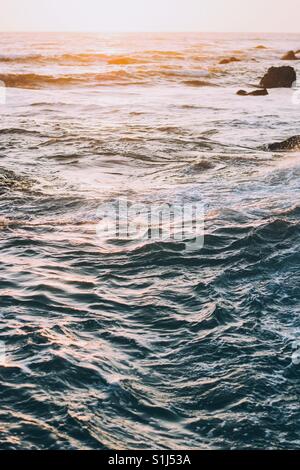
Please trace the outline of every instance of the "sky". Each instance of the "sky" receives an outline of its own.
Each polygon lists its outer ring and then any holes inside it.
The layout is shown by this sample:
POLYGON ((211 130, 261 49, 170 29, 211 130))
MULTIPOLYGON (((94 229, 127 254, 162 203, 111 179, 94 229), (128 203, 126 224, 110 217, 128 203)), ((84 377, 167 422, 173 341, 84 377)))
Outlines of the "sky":
POLYGON ((299 22, 300 14, 300 0, 154 0, 0 0, 0 31, 93 31, 98 32, 161 31, 234 32, 300 32, 299 22))

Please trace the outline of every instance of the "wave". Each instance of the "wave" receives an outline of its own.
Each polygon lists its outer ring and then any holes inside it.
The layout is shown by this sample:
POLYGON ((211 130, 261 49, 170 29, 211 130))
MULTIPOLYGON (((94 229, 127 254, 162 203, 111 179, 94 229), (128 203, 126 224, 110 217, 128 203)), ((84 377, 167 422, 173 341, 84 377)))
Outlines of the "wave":
POLYGON ((80 79, 75 77, 67 76, 56 76, 39 74, 29 73, 19 73, 15 74, 11 73, 9 74, 0 74, 0 81, 4 82, 7 87, 16 88, 41 88, 46 86, 53 85, 59 86, 76 84, 80 79))
POLYGON ((183 59, 185 58, 185 55, 182 53, 175 51, 171 51, 153 50, 149 50, 144 52, 145 55, 149 55, 153 57, 169 57, 183 59))
POLYGON ((13 135, 17 134, 24 135, 31 135, 42 136, 42 134, 40 132, 32 130, 29 130, 21 128, 4 128, 0 129, 0 136, 5 135, 13 135))
POLYGON ((207 79, 211 78, 211 74, 206 74, 202 71, 198 71, 194 74, 180 70, 165 70, 160 68, 155 70, 150 70, 147 68, 139 68, 131 71, 120 69, 101 73, 63 74, 52 75, 35 73, 12 73, 0 74, 0 80, 8 87, 15 88, 36 89, 48 87, 62 87, 85 86, 96 86, 116 84, 119 85, 133 85, 150 83, 153 84, 153 80, 158 79, 171 80, 177 82, 178 80, 182 81, 186 80, 185 84, 192 86, 217 86, 205 80, 201 80, 195 77, 204 77, 207 79), (192 77, 196 78, 189 80, 192 77))
POLYGON ((100 85, 109 82, 118 82, 121 84, 125 82, 132 82, 135 76, 124 71, 114 71, 114 72, 99 74, 90 74, 58 75, 49 75, 30 73, 4 74, 0 74, 0 81, 4 82, 7 87, 18 88, 27 88, 31 89, 38 88, 42 88, 50 86, 57 87, 83 85, 100 85))
POLYGON ((116 56, 99 53, 93 54, 82 53, 78 54, 47 55, 38 54, 26 55, 0 56, 0 63, 6 63, 17 64, 21 63, 28 64, 48 64, 71 65, 88 65, 99 62, 106 62, 113 65, 123 65, 144 63, 146 61, 141 58, 128 56, 116 56))
POLYGON ((132 57, 128 56, 122 56, 120 57, 115 57, 108 60, 108 63, 112 65, 128 65, 141 64, 146 62, 145 60, 132 57))
POLYGON ((40 64, 52 63, 63 64, 67 65, 68 63, 81 64, 88 64, 93 63, 99 61, 107 60, 112 57, 108 55, 99 53, 100 54, 79 53, 81 54, 70 54, 52 55, 32 54, 26 55, 22 55, 0 56, 0 63, 17 63, 15 64, 23 63, 40 64))
POLYGON ((15 64, 24 63, 41 64, 54 63, 62 65, 75 64, 81 64, 79 65, 90 64, 100 62, 106 62, 113 65, 123 65, 144 63, 150 60, 163 60, 168 58, 179 59, 186 59, 185 55, 181 53, 173 51, 147 51, 136 54, 128 55, 118 55, 102 53, 74 53, 56 54, 52 55, 48 54, 30 54, 24 55, 20 54, 14 55, 4 55, 0 56, 0 63, 10 63, 15 64))

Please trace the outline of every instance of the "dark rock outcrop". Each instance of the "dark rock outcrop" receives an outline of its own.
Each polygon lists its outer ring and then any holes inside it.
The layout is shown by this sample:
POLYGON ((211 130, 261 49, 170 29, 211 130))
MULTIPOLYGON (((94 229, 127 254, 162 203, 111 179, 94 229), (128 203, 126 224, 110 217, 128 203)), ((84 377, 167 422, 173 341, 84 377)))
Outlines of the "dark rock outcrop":
POLYGON ((237 95, 242 96, 265 96, 269 94, 267 90, 268 89, 258 89, 260 90, 255 90, 251 92, 247 92, 244 90, 239 90, 237 93, 237 95))
POLYGON ((254 48, 259 49, 267 49, 267 47, 263 45, 258 45, 254 48))
POLYGON ((290 61, 298 60, 296 56, 294 51, 291 51, 287 52, 287 53, 283 55, 282 60, 292 60, 290 61))
POLYGON ((239 62, 242 60, 235 57, 231 57, 229 58, 225 58, 220 61, 219 64, 223 65, 235 62, 239 62))
POLYGON ((291 88, 293 84, 297 78, 296 73, 294 68, 289 66, 284 66, 280 67, 271 67, 265 75, 260 82, 260 86, 264 88, 291 88))
POLYGON ((284 141, 280 142, 276 142, 265 146, 265 149, 271 151, 295 151, 300 150, 300 135, 296 135, 284 141))

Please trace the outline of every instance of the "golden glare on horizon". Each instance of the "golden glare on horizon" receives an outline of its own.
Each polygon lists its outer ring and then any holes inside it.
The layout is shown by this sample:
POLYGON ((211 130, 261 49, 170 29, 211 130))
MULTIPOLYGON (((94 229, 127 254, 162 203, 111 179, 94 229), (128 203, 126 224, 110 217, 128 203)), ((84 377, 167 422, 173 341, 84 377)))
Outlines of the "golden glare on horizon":
POLYGON ((0 31, 96 31, 94 32, 167 31, 257 32, 297 32, 299 28, 298 21, 300 10, 299 0, 287 0, 283 3, 276 0, 218 0, 109 0, 40 0, 0 0, 1 11, 0 24, 0 31))

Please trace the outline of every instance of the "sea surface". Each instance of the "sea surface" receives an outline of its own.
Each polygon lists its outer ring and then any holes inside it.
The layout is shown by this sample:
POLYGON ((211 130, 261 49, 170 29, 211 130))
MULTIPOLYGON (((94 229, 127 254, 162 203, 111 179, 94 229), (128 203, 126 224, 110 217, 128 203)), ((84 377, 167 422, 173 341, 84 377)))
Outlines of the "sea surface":
MULTIPOLYGON (((232 34, 1 34, 0 44, 0 204, 0 449, 300 449, 300 358, 300 251, 300 152, 266 152, 262 145, 300 134, 300 97, 297 88, 270 90, 267 97, 237 97, 238 89, 252 90, 270 66, 284 65, 280 58, 286 51, 300 49, 300 35, 232 34), (204 245, 189 251, 181 240, 150 238, 131 241, 97 236, 100 206, 114 203, 124 197, 132 204, 204 204, 204 245), (233 56, 241 60, 227 65, 218 64, 221 59, 233 56)), ((293 66, 300 75, 300 61, 284 64, 293 66)))

